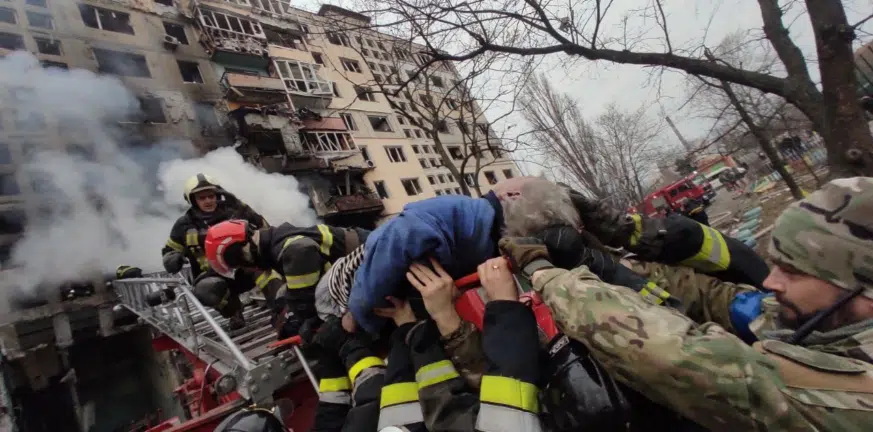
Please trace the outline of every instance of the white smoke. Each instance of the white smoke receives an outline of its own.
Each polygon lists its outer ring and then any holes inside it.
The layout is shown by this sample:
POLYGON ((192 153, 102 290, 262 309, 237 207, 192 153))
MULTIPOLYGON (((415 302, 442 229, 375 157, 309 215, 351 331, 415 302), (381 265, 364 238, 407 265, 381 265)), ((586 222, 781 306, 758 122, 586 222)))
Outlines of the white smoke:
POLYGON ((30 210, 26 231, 13 250, 10 266, 2 274, 2 288, 15 287, 32 294, 38 284, 90 279, 95 275, 111 272, 119 265, 135 265, 152 272, 161 268, 161 251, 172 225, 185 209, 182 193, 184 181, 199 172, 210 174, 272 223, 288 222, 303 225, 315 223, 316 215, 308 207, 308 197, 297 190, 297 182, 293 177, 266 174, 245 163, 233 149, 224 148, 196 159, 181 159, 194 155, 193 146, 187 141, 171 140, 145 145, 127 129, 120 128, 118 122, 139 112, 138 100, 118 79, 81 70, 43 69, 32 55, 18 51, 0 60, 0 91, 22 88, 13 107, 20 119, 22 114, 41 113, 46 123, 40 130, 48 133, 27 142, 46 143, 44 148, 22 150, 29 155, 19 169, 18 178, 23 191, 39 191, 26 203, 30 210), (79 152, 60 151, 52 142, 60 140, 75 144, 79 152))

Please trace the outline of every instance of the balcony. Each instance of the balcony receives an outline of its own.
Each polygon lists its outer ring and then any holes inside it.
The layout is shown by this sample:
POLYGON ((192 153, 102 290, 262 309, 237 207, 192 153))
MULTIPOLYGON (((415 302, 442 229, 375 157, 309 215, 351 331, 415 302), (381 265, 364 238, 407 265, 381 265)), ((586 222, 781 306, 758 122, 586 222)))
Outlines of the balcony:
POLYGON ((334 96, 333 89, 334 83, 321 77, 322 70, 321 66, 296 60, 284 59, 276 59, 274 63, 277 71, 287 91, 296 107, 319 110, 327 108, 334 96))
POLYGON ((267 43, 266 36, 258 22, 226 14, 199 6, 196 10, 197 25, 200 35, 200 41, 211 55, 211 61, 226 65, 261 69, 266 70, 269 64, 266 47, 267 43))
POLYGON ((277 78, 238 73, 225 72, 220 81, 220 84, 224 90, 226 99, 233 102, 258 104, 267 105, 286 102, 287 98, 284 85, 281 80, 277 78))
POLYGON ((327 202, 326 207, 334 212, 370 212, 377 211, 381 212, 385 207, 378 195, 374 193, 360 193, 346 196, 335 196, 330 198, 327 202))
POLYGON ((365 184, 361 173, 347 172, 343 174, 323 174, 320 179, 310 183, 309 194, 314 208, 319 216, 329 219, 334 219, 365 214, 378 215, 384 210, 384 206, 379 196, 371 191, 365 184))

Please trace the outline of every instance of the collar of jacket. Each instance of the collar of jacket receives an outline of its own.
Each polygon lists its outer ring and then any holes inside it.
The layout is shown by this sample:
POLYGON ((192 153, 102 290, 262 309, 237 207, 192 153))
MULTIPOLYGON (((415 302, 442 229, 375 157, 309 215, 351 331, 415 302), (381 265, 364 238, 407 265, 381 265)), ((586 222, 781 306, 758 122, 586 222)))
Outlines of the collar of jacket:
MULTIPOLYGON (((863 321, 826 332, 815 331, 805 338, 801 344, 808 348, 859 360, 869 363, 873 363, 873 319, 863 321)), ((763 332, 763 339, 787 340, 795 330, 776 327, 777 329, 763 332)))
POLYGON ((501 238, 504 225, 504 220, 502 206, 494 191, 490 191, 482 197, 490 204, 493 209, 495 214, 492 226, 491 236, 495 243, 496 244, 501 238))

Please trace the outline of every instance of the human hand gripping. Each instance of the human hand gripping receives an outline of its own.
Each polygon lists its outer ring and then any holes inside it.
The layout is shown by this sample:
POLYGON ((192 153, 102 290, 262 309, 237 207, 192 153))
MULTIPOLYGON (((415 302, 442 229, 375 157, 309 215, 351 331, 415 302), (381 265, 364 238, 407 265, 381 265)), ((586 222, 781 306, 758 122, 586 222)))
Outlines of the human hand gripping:
POLYGON ((509 263, 504 257, 500 257, 490 259, 478 267, 478 273, 481 284, 491 301, 505 300, 514 301, 518 301, 518 288, 509 267, 509 263))
POLYGON ((416 318, 408 301, 401 300, 391 296, 385 298, 394 306, 390 308, 374 308, 374 314, 381 317, 392 319, 398 327, 407 323, 412 323, 416 321, 416 318))
POLYGON ((409 281, 421 294, 426 309, 443 336, 447 335, 455 331, 461 324, 461 319, 454 306, 454 302, 459 294, 453 279, 435 259, 429 258, 434 270, 432 270, 425 265, 417 263, 411 265, 406 275, 409 281))

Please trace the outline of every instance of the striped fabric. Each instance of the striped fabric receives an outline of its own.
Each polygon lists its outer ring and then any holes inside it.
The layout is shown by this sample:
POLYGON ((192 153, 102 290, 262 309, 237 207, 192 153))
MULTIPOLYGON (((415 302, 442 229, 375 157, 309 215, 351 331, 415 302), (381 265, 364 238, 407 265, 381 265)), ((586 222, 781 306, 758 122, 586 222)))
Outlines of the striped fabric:
POLYGON ((361 245, 350 253, 336 261, 318 283, 316 290, 316 307, 320 318, 325 319, 330 315, 341 316, 348 310, 349 293, 354 279, 356 270, 362 263, 364 256, 364 245, 361 245))

